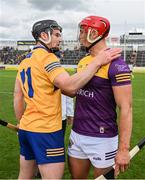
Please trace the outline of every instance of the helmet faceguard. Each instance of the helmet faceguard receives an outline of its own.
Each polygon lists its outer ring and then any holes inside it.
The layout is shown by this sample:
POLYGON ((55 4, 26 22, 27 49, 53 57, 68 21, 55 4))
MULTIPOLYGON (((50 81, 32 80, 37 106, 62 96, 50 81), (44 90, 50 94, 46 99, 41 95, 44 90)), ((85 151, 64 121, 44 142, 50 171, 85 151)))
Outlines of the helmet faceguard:
POLYGON ((80 22, 79 27, 84 29, 87 34, 87 41, 91 43, 91 44, 94 43, 96 44, 98 42, 102 39, 108 36, 110 28, 110 22, 105 18, 97 16, 89 16, 85 18, 80 22), (98 34, 98 35, 95 40, 90 39, 90 34, 92 31, 96 31, 98 34))

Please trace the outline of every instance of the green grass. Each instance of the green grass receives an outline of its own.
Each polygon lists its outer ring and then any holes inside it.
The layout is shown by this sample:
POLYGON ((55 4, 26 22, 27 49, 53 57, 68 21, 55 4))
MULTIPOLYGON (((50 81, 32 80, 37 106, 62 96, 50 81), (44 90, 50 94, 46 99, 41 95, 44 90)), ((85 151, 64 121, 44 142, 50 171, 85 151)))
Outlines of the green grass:
MULTIPOLYGON (((19 147, 17 135, 16 133, 4 127, 0 126, 0 179, 15 179, 18 177, 19 167, 19 147)), ((131 147, 135 146, 138 141, 144 137, 145 137, 145 112, 144 114, 145 108, 145 74, 139 74, 135 73, 135 77, 133 80, 133 130, 131 143, 131 147)), ((15 79, 16 75, 16 71, 7 71, 1 70, 0 73, 0 118, 1 118, 5 119, 14 124, 16 124, 15 115, 14 116, 13 105, 13 92, 15 79)), ((131 162, 129 169, 124 173, 120 174, 119 178, 126 179, 145 179, 145 147, 139 154, 135 156, 131 162)), ((70 179, 70 175, 68 169, 67 162, 64 175, 64 179, 70 179)), ((71 127, 67 127, 66 137, 65 139, 66 145, 66 149, 67 147, 69 138, 70 128, 71 127)), ((89 178, 93 178, 91 170, 89 178)))

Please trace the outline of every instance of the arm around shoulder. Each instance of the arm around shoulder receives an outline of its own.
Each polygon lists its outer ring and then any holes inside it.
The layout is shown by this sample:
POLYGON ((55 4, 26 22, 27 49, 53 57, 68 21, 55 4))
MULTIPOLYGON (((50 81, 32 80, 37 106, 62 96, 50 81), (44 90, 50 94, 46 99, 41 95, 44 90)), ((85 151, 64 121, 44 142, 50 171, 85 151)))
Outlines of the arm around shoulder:
POLYGON ((56 87, 60 88, 63 92, 65 94, 69 96, 75 96, 78 90, 86 84, 87 84, 90 79, 91 79, 101 66, 102 65, 107 64, 118 57, 120 57, 120 49, 116 49, 112 50, 105 50, 107 51, 102 50, 96 57, 94 57, 93 61, 81 72, 75 74, 71 76, 66 72, 64 73, 62 73, 55 78, 53 82, 56 87))

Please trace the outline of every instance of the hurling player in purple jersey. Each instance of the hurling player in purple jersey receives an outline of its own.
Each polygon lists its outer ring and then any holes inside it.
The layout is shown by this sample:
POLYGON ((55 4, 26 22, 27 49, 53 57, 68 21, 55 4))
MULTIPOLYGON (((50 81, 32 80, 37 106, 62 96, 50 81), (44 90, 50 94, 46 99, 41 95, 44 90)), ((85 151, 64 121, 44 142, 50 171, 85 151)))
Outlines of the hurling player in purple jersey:
MULTIPOLYGON (((90 81, 77 92, 76 99, 76 104, 74 117, 74 121, 70 137, 70 141, 68 150, 69 160, 69 168, 73 179, 87 179, 90 167, 92 165, 94 169, 94 178, 109 171, 115 163, 115 172, 114 176, 118 176, 119 172, 124 172, 128 167, 130 160, 129 152, 132 126, 132 95, 131 76, 129 68, 121 56, 110 63, 102 66, 96 73, 90 81), (117 119, 116 107, 118 107, 119 111, 118 124, 117 119)), ((77 70, 78 73, 85 69, 87 65, 93 61, 93 57, 97 55, 100 51, 109 49, 106 44, 105 38, 107 37, 110 29, 110 23, 106 18, 95 16, 88 16, 80 22, 79 27, 80 28, 79 35, 80 43, 85 46, 89 53, 87 56, 80 60, 77 70)))

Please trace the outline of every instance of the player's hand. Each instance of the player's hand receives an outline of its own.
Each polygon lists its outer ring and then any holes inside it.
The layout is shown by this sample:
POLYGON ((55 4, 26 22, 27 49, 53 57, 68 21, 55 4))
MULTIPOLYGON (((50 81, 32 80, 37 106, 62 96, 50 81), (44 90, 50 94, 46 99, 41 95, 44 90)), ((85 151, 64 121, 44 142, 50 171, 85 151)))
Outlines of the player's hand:
POLYGON ((100 66, 103 65, 110 63, 111 61, 121 56, 122 49, 120 48, 112 48, 104 50, 103 50, 99 52, 99 53, 96 57, 95 59, 99 62, 97 63, 100 63, 100 66))
MULTIPOLYGON (((19 131, 19 126, 20 124, 18 122, 17 127, 19 131)), ((18 136, 18 132, 17 130, 17 134, 18 136)))
POLYGON ((21 124, 17 124, 17 128, 19 129, 19 125, 21 124))
POLYGON ((124 172, 128 167, 130 162, 130 158, 129 151, 128 149, 123 149, 125 150, 118 150, 118 151, 115 158, 115 177, 117 177, 118 176, 120 172, 124 172))

